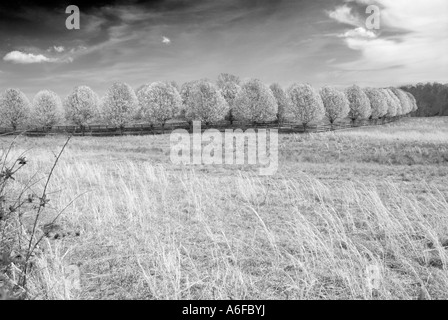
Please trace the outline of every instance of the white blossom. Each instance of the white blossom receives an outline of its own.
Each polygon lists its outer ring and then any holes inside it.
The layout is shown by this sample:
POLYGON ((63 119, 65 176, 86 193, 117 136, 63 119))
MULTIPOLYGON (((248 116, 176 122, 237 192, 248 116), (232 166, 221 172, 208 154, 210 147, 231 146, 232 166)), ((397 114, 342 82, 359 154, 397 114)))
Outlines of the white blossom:
POLYGON ((138 104, 138 99, 133 89, 128 84, 120 82, 115 82, 107 91, 101 102, 101 112, 103 118, 107 123, 121 128, 130 123, 134 119, 137 112, 138 104))
POLYGON ((317 122, 323 119, 325 112, 323 102, 321 97, 317 91, 311 85, 307 84, 293 84, 287 91, 287 93, 291 102, 291 113, 296 120, 301 121, 305 128, 309 123, 313 122, 317 122))
POLYGON ((229 107, 217 86, 208 80, 199 80, 184 85, 181 94, 184 106, 184 116, 187 121, 201 121, 207 124, 224 120, 225 117, 229 110, 229 107))
POLYGON ((222 73, 218 76, 217 83, 218 87, 221 88, 227 83, 234 83, 238 85, 242 84, 241 83, 241 81, 239 77, 231 74, 226 73, 222 73))
POLYGON ((31 111, 31 105, 28 99, 24 93, 17 89, 7 89, 0 97, 0 119, 2 124, 10 126, 15 130, 20 126, 26 124, 29 119, 31 111))
POLYGON ((401 108, 401 114, 405 115, 411 112, 412 111, 412 107, 408 98, 408 97, 403 90, 395 88, 390 88, 390 89, 399 100, 399 101, 401 108))
POLYGON ((99 117, 99 98, 97 94, 87 86, 78 86, 68 95, 64 101, 65 116, 68 121, 73 123, 79 126, 86 126, 90 124, 99 117))
POLYGON ((177 82, 175 81, 169 81, 168 83, 176 89, 179 94, 180 92, 180 88, 177 82))
POLYGON ((398 99, 394 98, 395 96, 390 90, 386 89, 381 89, 381 92, 385 95, 388 107, 388 110, 386 116, 389 117, 394 117, 398 115, 397 112, 398 112, 399 104, 398 99))
POLYGON ((394 102, 395 105, 397 109, 397 116, 403 115, 403 109, 400 100, 394 93, 392 89, 393 88, 386 88, 386 90, 388 93, 390 97, 394 102))
POLYGON ((241 88, 238 84, 231 82, 227 82, 221 87, 220 88, 222 94, 227 103, 228 103, 230 107, 233 107, 235 99, 238 93, 241 89, 241 88))
POLYGON ((346 89, 345 92, 347 98, 349 102, 350 110, 348 116, 353 122, 358 119, 362 119, 369 118, 371 114, 371 108, 369 99, 362 89, 358 85, 354 85, 346 89))
POLYGON ((54 126, 61 121, 63 117, 63 113, 62 104, 61 100, 57 94, 49 90, 44 90, 37 93, 33 100, 33 109, 32 114, 34 123, 39 126, 50 127, 54 126))
POLYGON ((409 102, 410 103, 412 110, 411 108, 411 112, 416 112, 418 109, 417 101, 413 94, 409 93, 411 92, 406 92, 404 93, 408 96, 409 102))
POLYGON ((279 84, 275 83, 270 86, 270 88, 276 100, 278 108, 277 115, 277 119, 279 123, 283 122, 289 117, 288 113, 290 109, 290 102, 285 91, 279 84))
POLYGON ((197 80, 192 80, 194 81, 187 82, 183 84, 179 93, 180 93, 181 98, 182 102, 182 106, 180 112, 180 116, 181 118, 185 118, 186 111, 188 108, 188 104, 190 100, 193 85, 199 81, 197 80))
POLYGON ((320 89, 320 93, 323 103, 325 111, 325 115, 332 125, 337 119, 343 119, 347 117, 350 110, 349 102, 344 93, 334 88, 330 87, 324 87, 320 89))
POLYGON ((278 108, 276 100, 271 90, 259 80, 255 79, 251 79, 243 84, 240 91, 235 98, 235 103, 233 109, 233 115, 236 120, 240 121, 259 122, 274 121, 277 117, 278 108))
POLYGON ((227 73, 223 73, 218 76, 217 85, 221 92, 224 98, 229 106, 229 112, 227 116, 226 115, 226 120, 229 120, 232 124, 233 120, 233 115, 232 111, 235 103, 235 99, 237 95, 241 89, 239 77, 227 73))
POLYGON ((138 91, 137 96, 141 113, 142 119, 151 123, 158 123, 164 125, 166 121, 175 117, 181 108, 182 102, 181 98, 176 88, 169 83, 163 82, 156 82, 143 87, 138 91))
POLYGON ((384 94, 381 89, 373 88, 365 88, 364 91, 368 97, 370 102, 371 108, 372 113, 371 114, 372 119, 378 119, 384 117, 388 112, 388 107, 387 98, 384 94))

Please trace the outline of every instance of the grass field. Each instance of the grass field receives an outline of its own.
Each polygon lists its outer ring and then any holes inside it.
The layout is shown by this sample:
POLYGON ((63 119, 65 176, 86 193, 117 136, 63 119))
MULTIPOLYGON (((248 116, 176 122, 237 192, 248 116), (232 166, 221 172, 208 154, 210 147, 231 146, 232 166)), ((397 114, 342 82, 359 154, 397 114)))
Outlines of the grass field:
MULTIPOLYGON (((72 138, 57 167, 50 185, 50 208, 43 220, 49 220, 75 197, 81 195, 61 216, 60 223, 65 230, 80 230, 80 236, 44 241, 45 253, 37 258, 37 270, 30 287, 39 298, 54 299, 369 299, 416 299, 423 294, 430 299, 448 299, 448 118, 405 118, 398 122, 379 127, 348 130, 333 133, 281 135, 279 139, 279 169, 275 176, 259 177, 255 168, 248 166, 177 166, 170 163, 169 136, 81 137, 72 138), (81 271, 81 291, 64 288, 64 265, 78 264, 81 271), (381 274, 379 290, 369 290, 365 268, 374 266, 381 274)), ((44 176, 51 167, 54 157, 64 143, 65 136, 40 138, 18 137, 13 152, 16 156, 27 149, 28 166, 16 178, 19 182, 44 176)), ((0 143, 4 149, 13 139, 5 136, 0 143)))

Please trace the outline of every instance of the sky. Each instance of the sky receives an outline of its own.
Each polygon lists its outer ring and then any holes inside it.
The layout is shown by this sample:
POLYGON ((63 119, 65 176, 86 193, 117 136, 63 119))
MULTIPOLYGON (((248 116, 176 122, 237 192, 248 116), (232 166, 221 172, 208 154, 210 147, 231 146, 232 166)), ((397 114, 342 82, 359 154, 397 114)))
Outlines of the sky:
POLYGON ((268 84, 278 82, 285 88, 293 83, 309 83, 317 87, 327 85, 342 87, 354 84, 376 87, 395 86, 432 81, 448 83, 448 0, 214 0, 100 1, 51 1, 41 5, 37 1, 15 0, 10 3, 0 3, 0 91, 10 88, 20 88, 30 99, 40 90, 49 89, 64 97, 77 85, 88 85, 101 96, 114 81, 123 81, 136 88, 143 84, 158 81, 176 81, 179 85, 190 80, 206 78, 214 81, 221 72, 236 74, 243 79, 257 78, 268 84), (80 29, 66 29, 66 20, 70 15, 65 9, 72 4, 78 6, 80 13, 80 29), (365 13, 369 4, 380 8, 380 28, 371 30, 366 22, 372 13, 365 13))

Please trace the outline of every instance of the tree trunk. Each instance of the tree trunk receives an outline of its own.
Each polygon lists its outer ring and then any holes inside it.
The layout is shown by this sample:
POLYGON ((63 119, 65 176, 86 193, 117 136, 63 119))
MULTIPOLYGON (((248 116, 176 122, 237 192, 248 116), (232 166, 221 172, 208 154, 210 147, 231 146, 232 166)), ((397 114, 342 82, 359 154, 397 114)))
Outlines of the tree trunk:
POLYGON ((229 112, 229 119, 230 125, 233 125, 233 120, 234 122, 232 111, 231 109, 229 112))

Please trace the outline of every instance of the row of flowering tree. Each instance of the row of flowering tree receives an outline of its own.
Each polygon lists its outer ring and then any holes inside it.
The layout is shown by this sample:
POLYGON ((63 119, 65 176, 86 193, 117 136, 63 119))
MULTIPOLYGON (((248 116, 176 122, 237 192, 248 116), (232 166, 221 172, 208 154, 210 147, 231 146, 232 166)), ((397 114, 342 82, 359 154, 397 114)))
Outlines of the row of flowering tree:
POLYGON ((32 102, 30 102, 24 93, 17 89, 7 89, 0 97, 0 122, 4 125, 9 126, 16 130, 20 127, 29 124, 30 120, 41 126, 53 126, 62 120, 63 111, 61 101, 57 94, 48 90, 44 90, 37 93, 32 102))
POLYGON ((137 120, 164 127, 168 120, 179 119, 190 122, 199 121, 209 125, 223 120, 253 123, 276 121, 281 124, 286 121, 299 122, 306 128, 309 124, 321 122, 326 119, 332 126, 336 121, 349 118, 352 122, 362 119, 383 119, 408 114, 417 110, 416 100, 411 94, 397 88, 361 88, 355 85, 344 90, 331 87, 324 87, 318 90, 307 84, 293 84, 286 90, 276 83, 269 87, 256 78, 242 82, 238 77, 228 74, 221 74, 216 83, 205 79, 184 83, 180 89, 175 82, 155 82, 141 86, 135 91, 126 83, 116 82, 107 91, 102 99, 87 86, 76 87, 63 101, 53 92, 47 90, 37 93, 32 102, 19 89, 8 89, 0 96, 0 119, 3 125, 11 126, 14 130, 24 125, 51 127, 65 120, 82 128, 94 123, 103 122, 121 129, 137 120))

